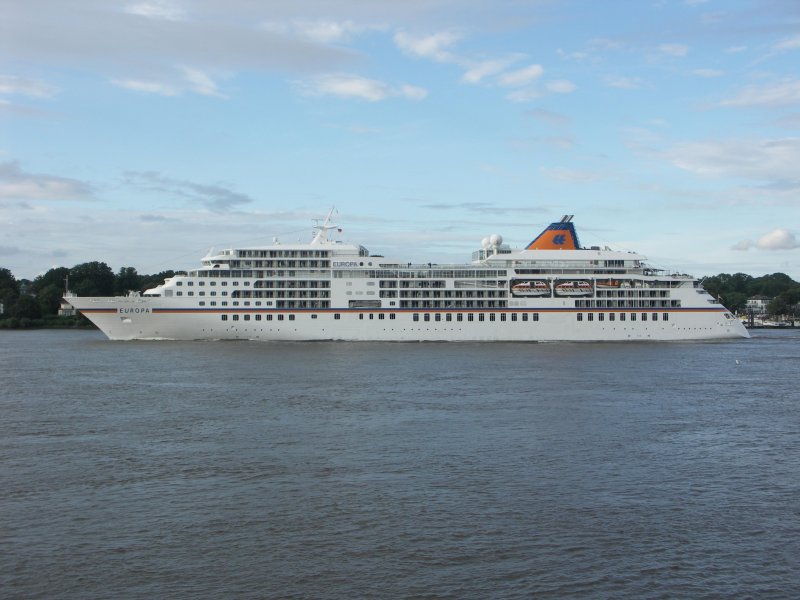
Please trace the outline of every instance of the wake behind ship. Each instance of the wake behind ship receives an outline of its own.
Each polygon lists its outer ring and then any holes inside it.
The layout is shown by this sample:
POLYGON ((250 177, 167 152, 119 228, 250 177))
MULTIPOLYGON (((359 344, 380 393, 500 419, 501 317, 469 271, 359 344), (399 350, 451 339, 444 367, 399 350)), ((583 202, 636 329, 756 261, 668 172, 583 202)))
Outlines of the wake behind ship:
POLYGON ((523 249, 511 250, 497 234, 483 239, 470 264, 416 264, 372 254, 364 247, 332 239, 331 211, 308 244, 287 244, 229 249, 203 257, 200 268, 169 278, 153 289, 120 297, 79 297, 68 293, 64 298, 113 340, 149 339, 194 340, 242 339, 261 340, 442 341, 582 341, 689 340, 750 337, 743 324, 688 275, 667 274, 646 265, 644 256, 597 247, 581 248, 571 215, 550 225, 523 249))

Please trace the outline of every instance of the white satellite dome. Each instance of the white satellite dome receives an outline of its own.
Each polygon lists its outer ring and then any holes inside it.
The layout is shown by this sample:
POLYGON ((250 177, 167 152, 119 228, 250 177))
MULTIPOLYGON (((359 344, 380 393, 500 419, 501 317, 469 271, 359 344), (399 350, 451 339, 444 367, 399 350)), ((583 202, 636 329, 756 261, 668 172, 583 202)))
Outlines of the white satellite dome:
POLYGON ((486 250, 487 249, 491 246, 491 242, 489 237, 486 237, 482 239, 481 244, 482 249, 486 250))
POLYGON ((490 245, 494 247, 500 246, 502 244, 503 240, 502 236, 498 234, 492 234, 489 239, 490 241, 490 245))

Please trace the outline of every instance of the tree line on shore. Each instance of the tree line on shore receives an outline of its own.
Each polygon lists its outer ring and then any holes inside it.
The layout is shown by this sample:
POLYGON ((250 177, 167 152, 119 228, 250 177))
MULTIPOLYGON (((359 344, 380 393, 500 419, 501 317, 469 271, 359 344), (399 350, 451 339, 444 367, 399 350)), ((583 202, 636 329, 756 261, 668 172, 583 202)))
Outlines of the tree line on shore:
POLYGON ((63 267, 53 268, 31 280, 22 279, 17 280, 9 269, 0 267, 0 303, 2 307, 0 314, 0 327, 21 327, 41 325, 79 325, 89 323, 82 315, 72 318, 58 317, 58 310, 68 282, 69 290, 80 296, 106 296, 123 295, 130 291, 143 291, 163 283, 164 279, 174 275, 175 271, 170 270, 150 275, 140 275, 134 267, 123 267, 116 273, 104 262, 93 261, 79 264, 71 268, 63 267))
POLYGON ((747 313, 747 300, 755 296, 762 296, 770 299, 767 309, 768 314, 773 315, 800 316, 800 309, 798 305, 800 301, 800 284, 783 273, 777 273, 756 277, 742 273, 730 274, 725 273, 704 278, 702 284, 704 288, 730 310, 737 313, 747 313))
MULTIPOLYGON (((78 325, 86 322, 83 317, 67 318, 56 316, 68 281, 70 290, 80 296, 104 296, 123 295, 130 291, 143 291, 162 283, 164 279, 175 275, 175 271, 169 270, 150 275, 140 275, 134 267, 123 267, 116 273, 104 262, 95 261, 79 264, 71 268, 63 267, 53 268, 31 281, 25 279, 17 280, 9 269, 0 267, 0 327, 22 327, 40 325, 78 325)), ((729 310, 739 313, 747 312, 747 299, 756 296, 764 296, 771 299, 767 309, 768 314, 800 316, 800 284, 785 274, 779 273, 755 277, 742 273, 730 274, 725 273, 704 278, 702 282, 706 290, 721 301, 729 310)))

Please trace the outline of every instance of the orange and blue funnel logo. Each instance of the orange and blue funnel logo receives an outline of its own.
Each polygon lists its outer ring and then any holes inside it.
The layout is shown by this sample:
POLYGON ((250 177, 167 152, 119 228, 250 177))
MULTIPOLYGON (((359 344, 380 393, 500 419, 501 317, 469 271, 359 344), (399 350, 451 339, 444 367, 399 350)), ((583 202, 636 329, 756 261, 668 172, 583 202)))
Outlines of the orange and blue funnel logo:
POLYGON ((540 249, 548 250, 559 249, 572 250, 581 249, 574 226, 571 222, 572 215, 565 215, 561 221, 550 225, 536 238, 525 248, 529 250, 540 249))

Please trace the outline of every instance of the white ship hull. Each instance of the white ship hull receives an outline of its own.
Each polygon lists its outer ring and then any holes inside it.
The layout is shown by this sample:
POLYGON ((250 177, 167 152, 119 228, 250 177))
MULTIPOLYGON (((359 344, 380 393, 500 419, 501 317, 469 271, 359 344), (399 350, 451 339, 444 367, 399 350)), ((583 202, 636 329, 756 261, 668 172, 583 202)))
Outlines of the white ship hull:
POLYGON ((302 311, 242 310, 233 311, 187 309, 183 304, 161 298, 138 297, 80 298, 72 297, 69 301, 112 340, 262 340, 306 341, 323 340, 376 341, 519 341, 527 342, 578 341, 693 340, 750 337, 739 319, 725 318, 725 309, 662 309, 657 312, 604 311, 568 308, 523 308, 474 311, 360 311, 356 310, 302 311), (622 323, 618 316, 624 312, 627 318, 622 323), (630 321, 630 314, 636 315, 637 321, 630 321), (648 321, 641 321, 642 314, 647 315, 648 321), (611 313, 616 317, 613 322, 609 320, 611 313), (229 317, 224 321, 220 320, 223 314, 229 317))
POLYGON ((685 340, 749 337, 745 327, 688 275, 667 275, 646 266, 641 256, 626 252, 581 248, 569 218, 550 226, 524 250, 512 251, 503 245, 500 236, 488 237, 473 263, 452 265, 414 264, 370 254, 364 247, 328 240, 330 214, 311 243, 239 248, 205 256, 201 268, 170 278, 152 290, 121 297, 77 297, 69 294, 64 298, 114 340, 223 340, 234 339, 299 341, 314 340, 390 341, 584 341, 685 340), (536 297, 517 294, 521 281, 535 276, 535 285, 547 288, 546 296, 536 297), (617 289, 600 288, 595 284, 613 280, 617 289))

